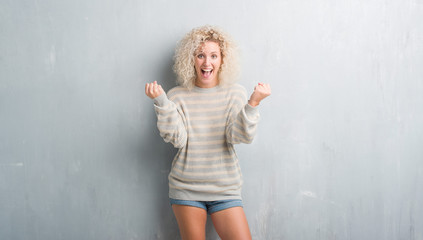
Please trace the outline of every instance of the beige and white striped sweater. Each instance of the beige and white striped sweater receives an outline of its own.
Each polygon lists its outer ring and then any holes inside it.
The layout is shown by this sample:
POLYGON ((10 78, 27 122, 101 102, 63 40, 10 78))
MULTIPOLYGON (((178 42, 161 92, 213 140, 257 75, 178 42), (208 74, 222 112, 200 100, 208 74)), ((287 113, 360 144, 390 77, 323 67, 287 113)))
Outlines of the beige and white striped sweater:
POLYGON ((157 125, 161 135, 166 142, 170 142, 179 150, 174 159, 169 177, 169 198, 185 200, 210 201, 230 199, 241 199, 242 176, 237 157, 233 145, 239 143, 252 143, 259 117, 258 109, 247 104, 247 96, 245 88, 238 84, 225 87, 203 88, 194 87, 191 91, 183 87, 176 87, 154 99, 155 109, 158 118, 157 125))

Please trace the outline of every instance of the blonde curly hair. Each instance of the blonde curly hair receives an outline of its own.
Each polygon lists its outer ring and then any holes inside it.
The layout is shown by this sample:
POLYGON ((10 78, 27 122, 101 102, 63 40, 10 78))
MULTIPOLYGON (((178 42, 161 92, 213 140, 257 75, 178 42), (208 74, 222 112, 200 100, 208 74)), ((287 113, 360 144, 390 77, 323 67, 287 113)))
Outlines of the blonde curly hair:
POLYGON ((195 28, 188 33, 179 43, 175 50, 173 71, 177 74, 177 83, 189 89, 194 87, 197 76, 194 65, 195 59, 195 52, 204 42, 211 41, 218 43, 221 51, 222 61, 219 71, 218 77, 219 81, 219 85, 226 85, 234 83, 238 80, 239 71, 238 56, 238 50, 236 45, 230 37, 220 29, 214 26, 207 25, 201 27, 195 28))

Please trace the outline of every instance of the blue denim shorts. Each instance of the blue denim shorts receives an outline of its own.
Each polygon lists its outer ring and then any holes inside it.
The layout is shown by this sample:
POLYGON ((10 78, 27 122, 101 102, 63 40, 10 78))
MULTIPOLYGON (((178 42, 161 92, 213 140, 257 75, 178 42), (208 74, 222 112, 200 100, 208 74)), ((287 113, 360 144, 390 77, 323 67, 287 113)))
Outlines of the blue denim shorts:
POLYGON ((170 204, 173 205, 173 204, 197 207, 206 210, 209 215, 219 211, 234 207, 243 207, 242 200, 238 199, 223 200, 213 201, 200 201, 182 200, 174 199, 170 198, 170 204))

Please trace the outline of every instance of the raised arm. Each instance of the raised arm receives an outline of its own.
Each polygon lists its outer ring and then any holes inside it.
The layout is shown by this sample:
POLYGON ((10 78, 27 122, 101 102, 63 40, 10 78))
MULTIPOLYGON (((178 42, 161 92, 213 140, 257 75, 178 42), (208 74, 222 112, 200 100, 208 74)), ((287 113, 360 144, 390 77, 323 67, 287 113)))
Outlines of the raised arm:
POLYGON ((263 99, 270 95, 270 85, 266 84, 259 83, 255 88, 253 94, 252 94, 247 104, 244 96, 244 103, 240 103, 238 108, 239 110, 237 114, 230 118, 226 131, 226 137, 228 142, 233 144, 244 143, 250 143, 252 142, 256 132, 256 128, 260 117, 257 107, 263 99))
POLYGON ((145 87, 145 92, 147 96, 154 100, 155 111, 158 119, 157 124, 160 134, 164 141, 172 143, 176 148, 181 148, 185 146, 187 141, 187 133, 185 125, 186 121, 183 112, 178 108, 176 104, 168 99, 161 86, 156 81, 152 83, 147 83, 145 87))

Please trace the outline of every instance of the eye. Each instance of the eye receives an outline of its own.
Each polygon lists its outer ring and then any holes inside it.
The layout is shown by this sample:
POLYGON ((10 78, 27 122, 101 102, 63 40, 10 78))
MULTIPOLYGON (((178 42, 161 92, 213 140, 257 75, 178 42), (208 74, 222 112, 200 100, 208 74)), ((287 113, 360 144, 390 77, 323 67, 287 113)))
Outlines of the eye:
POLYGON ((204 58, 204 55, 203 54, 199 54, 196 56, 200 59, 204 58))
POLYGON ((213 54, 212 57, 214 59, 216 59, 218 56, 215 54, 213 54))

